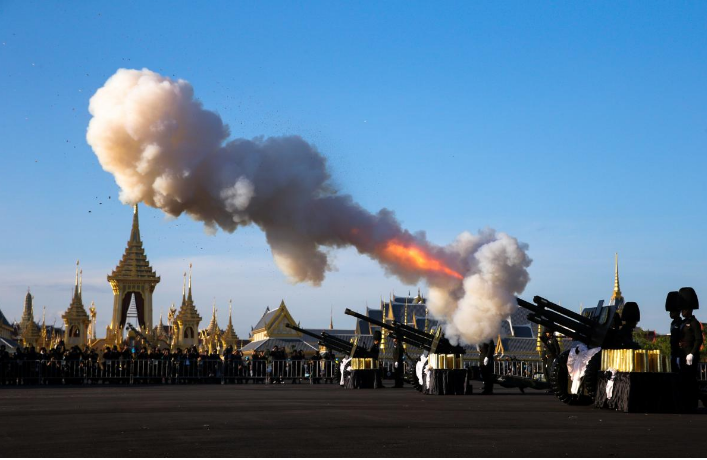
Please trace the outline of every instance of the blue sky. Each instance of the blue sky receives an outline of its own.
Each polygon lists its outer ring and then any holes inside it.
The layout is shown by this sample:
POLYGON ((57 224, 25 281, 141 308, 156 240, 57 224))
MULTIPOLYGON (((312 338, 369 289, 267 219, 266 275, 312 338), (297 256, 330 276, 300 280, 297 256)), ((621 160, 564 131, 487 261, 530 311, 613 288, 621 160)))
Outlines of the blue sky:
MULTIPOLYGON (((614 252, 619 252, 622 291, 643 308, 642 326, 667 332, 669 321, 662 308, 667 292, 690 284, 707 297, 705 166, 707 141, 707 3, 634 2, 552 3, 392 2, 379 3, 289 2, 246 3, 126 2, 0 2, 0 153, 4 172, 0 186, 0 308, 10 320, 20 317, 27 285, 35 295, 36 315, 46 304, 50 323, 68 307, 75 259, 83 261, 86 303, 96 300, 99 326, 106 327, 113 304, 106 276, 119 261, 129 235, 131 210, 117 201, 118 190, 111 175, 103 171, 85 140, 89 99, 119 67, 144 68, 190 81, 205 107, 219 113, 237 137, 297 134, 314 143, 329 159, 335 184, 371 211, 390 207, 410 230, 426 230, 431 241, 446 245, 460 232, 489 226, 513 235, 530 245, 531 280, 524 297, 538 294, 574 309, 611 296, 614 252)), ((222 326, 227 320, 227 300, 233 297, 235 329, 243 337, 265 309, 284 298, 296 319, 312 327, 327 325, 331 307, 336 327, 353 327, 342 309, 377 305, 381 296, 415 289, 386 276, 375 263, 350 251, 337 251, 337 270, 319 288, 289 284, 276 267, 261 232, 256 228, 208 237, 199 224, 184 217, 168 222, 158 210, 142 208, 141 225, 148 256, 162 280, 155 292, 156 311, 180 300, 182 271, 193 261, 195 301, 206 320, 215 298, 222 326)))

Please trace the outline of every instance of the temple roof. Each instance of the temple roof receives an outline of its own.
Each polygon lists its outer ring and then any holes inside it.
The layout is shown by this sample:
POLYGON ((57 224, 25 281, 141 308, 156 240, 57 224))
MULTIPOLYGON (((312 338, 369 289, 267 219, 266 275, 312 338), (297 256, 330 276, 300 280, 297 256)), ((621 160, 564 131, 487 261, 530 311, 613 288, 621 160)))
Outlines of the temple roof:
POLYGON ((195 322, 198 324, 202 319, 195 307, 193 300, 192 294, 191 277, 191 263, 190 265, 190 269, 188 293, 186 297, 183 289, 183 300, 176 318, 180 323, 191 322, 195 322))
POLYGON ((265 326, 269 323, 273 316, 277 313, 277 309, 271 310, 268 307, 265 312, 256 325, 253 329, 255 331, 265 328, 265 326))
POLYGON ((160 279, 150 265, 145 253, 141 239, 139 229, 138 208, 137 203, 134 207, 134 214, 130 237, 125 251, 122 258, 116 268, 108 278, 109 281, 117 279, 144 279, 159 282, 160 279))
POLYGON ((534 355, 538 353, 537 348, 538 344, 536 338, 507 337, 505 338, 501 338, 497 351, 501 352, 504 354, 517 354, 534 355))
POLYGON ((8 321, 0 309, 0 325, 4 326, 9 327, 11 328, 12 326, 8 321))
POLYGON ((89 317, 82 303, 81 286, 79 280, 79 274, 78 261, 77 263, 76 280, 73 297, 70 305, 66 312, 62 315, 62 319, 69 320, 76 320, 88 322, 90 321, 89 317))
POLYGON ((284 348, 289 355, 293 345, 298 350, 310 351, 318 349, 318 348, 301 339, 290 339, 268 338, 269 339, 251 342, 241 348, 241 351, 246 352, 271 350, 274 346, 278 346, 280 348, 284 348))

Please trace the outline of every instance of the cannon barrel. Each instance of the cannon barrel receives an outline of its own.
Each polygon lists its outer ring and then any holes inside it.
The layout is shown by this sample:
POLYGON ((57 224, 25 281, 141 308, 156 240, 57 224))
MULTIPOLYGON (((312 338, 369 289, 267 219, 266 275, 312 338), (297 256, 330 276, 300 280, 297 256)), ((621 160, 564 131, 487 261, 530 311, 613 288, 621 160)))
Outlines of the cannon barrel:
POLYGON ((353 344, 350 342, 345 340, 327 333, 328 332, 321 332, 321 337, 328 342, 337 343, 341 345, 342 346, 349 346, 349 347, 353 344))
POLYGON ((344 313, 393 332, 398 339, 413 346, 427 351, 433 353, 442 353, 465 354, 464 347, 452 345, 447 338, 441 336, 438 341, 434 335, 400 323, 394 320, 392 325, 374 319, 356 312, 347 308, 344 313))
POLYGON ((539 296, 535 296, 532 303, 516 297, 518 305, 530 311, 527 317, 530 321, 543 326, 554 332, 558 332, 575 340, 583 342, 590 347, 605 346, 605 341, 616 310, 616 306, 602 306, 586 309, 583 314, 576 313, 539 296))
POLYGON ((347 308, 345 311, 346 314, 352 316, 393 332, 401 331, 399 333, 407 337, 410 336, 414 336, 418 341, 423 342, 427 341, 431 344, 434 339, 433 335, 400 323, 394 320, 392 325, 374 319, 347 308))
POLYGON ((363 347, 356 346, 355 351, 353 348, 353 344, 337 337, 324 333, 324 332, 320 335, 293 325, 287 323, 285 326, 296 331, 314 338, 318 339, 319 345, 324 346, 334 351, 347 355, 351 355, 353 351, 356 357, 361 357, 366 355, 367 351, 363 347))

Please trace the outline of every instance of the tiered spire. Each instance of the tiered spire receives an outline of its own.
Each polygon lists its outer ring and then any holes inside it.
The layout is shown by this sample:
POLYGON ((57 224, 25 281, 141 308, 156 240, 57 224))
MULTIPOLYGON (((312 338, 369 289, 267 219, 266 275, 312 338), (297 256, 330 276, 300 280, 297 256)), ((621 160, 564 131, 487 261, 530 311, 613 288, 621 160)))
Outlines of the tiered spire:
POLYGON ((25 299, 23 313, 22 318, 20 324, 20 329, 23 330, 29 325, 34 324, 33 302, 33 298, 30 291, 29 286, 25 299))
POLYGON ((618 259, 618 255, 619 254, 615 253, 615 273, 614 288, 610 303, 614 305, 621 305, 625 302, 621 292, 620 287, 619 278, 618 259))
POLYGON ((191 264, 189 264, 189 290, 187 296, 187 300, 192 300, 191 295, 191 264))
POLYGON ((330 310, 330 322, 329 329, 332 330, 334 329, 333 324, 333 305, 330 310))
POLYGON ((82 346, 86 344, 88 327, 90 323, 90 319, 86 311, 82 302, 80 287, 80 280, 79 276, 80 270, 79 265, 79 261, 76 262, 76 270, 74 292, 73 298, 69 307, 62 316, 65 326, 65 341, 67 346, 78 345, 82 346))
POLYGON ((217 320, 216 313, 217 312, 215 298, 213 303, 212 310, 212 317, 208 327, 207 326, 207 331, 211 334, 212 334, 219 331, 217 320))
POLYGON ((235 347, 236 341, 239 339, 234 329, 232 321, 232 300, 229 300, 229 320, 228 325, 221 339, 225 347, 235 347))
POLYGON ((196 321, 197 325, 203 318, 198 314, 193 301, 192 292, 192 265, 190 262, 188 289, 188 294, 184 297, 184 289, 183 292, 183 300, 176 318, 181 323, 188 321, 196 321))
POLYGON ((140 236, 138 210, 138 205, 134 204, 134 213, 130 237, 128 241, 127 247, 121 260, 114 271, 108 277, 109 281, 121 279, 146 279, 158 283, 160 279, 152 268, 146 256, 140 236))

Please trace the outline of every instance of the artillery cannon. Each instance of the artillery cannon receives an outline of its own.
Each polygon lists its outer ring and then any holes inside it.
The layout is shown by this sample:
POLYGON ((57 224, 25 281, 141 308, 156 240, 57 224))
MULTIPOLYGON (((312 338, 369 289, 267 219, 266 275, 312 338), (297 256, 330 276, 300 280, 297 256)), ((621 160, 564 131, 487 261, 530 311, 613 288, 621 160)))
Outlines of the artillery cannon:
POLYGON ((418 391, 439 391, 439 394, 465 394, 471 391, 467 389, 468 372, 463 366, 464 347, 451 344, 439 328, 435 334, 428 333, 407 325, 394 321, 390 324, 379 321, 346 308, 346 314, 362 320, 386 330, 391 331, 390 335, 402 342, 425 351, 413 369, 412 366, 404 380, 412 384, 418 391), (447 383, 448 388, 437 388, 430 390, 430 379, 433 379, 431 371, 447 373, 447 378, 441 380, 447 383))
MULTIPOLYGON (((602 300, 597 307, 584 309, 580 315, 539 296, 534 296, 533 303, 517 298, 518 305, 530 311, 527 316, 528 320, 545 327, 549 331, 560 333, 580 343, 574 343, 571 349, 560 353, 549 366, 549 380, 550 388, 561 401, 567 404, 590 404, 595 400, 602 356, 599 350, 625 348, 625 343, 621 341, 619 328, 621 321, 616 305, 604 305, 602 300), (571 380, 567 361, 578 370, 571 380)), ((626 305, 624 315, 636 316, 636 323, 640 318, 640 313, 636 304, 632 302, 626 305)))
POLYGON ((329 334, 325 332, 318 334, 288 323, 285 326, 303 334, 317 339, 320 346, 324 346, 331 350, 348 356, 351 358, 368 357, 368 350, 359 346, 356 342, 352 343, 329 334))
POLYGON ((441 329, 435 334, 428 333, 395 321, 390 324, 382 322, 348 309, 345 309, 346 314, 370 323, 374 325, 393 332, 394 336, 403 342, 433 354, 445 354, 464 355, 465 351, 463 347, 456 345, 452 345, 447 338, 442 335, 441 329))

